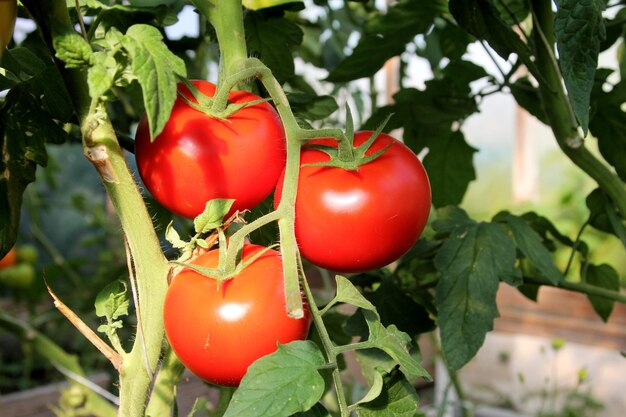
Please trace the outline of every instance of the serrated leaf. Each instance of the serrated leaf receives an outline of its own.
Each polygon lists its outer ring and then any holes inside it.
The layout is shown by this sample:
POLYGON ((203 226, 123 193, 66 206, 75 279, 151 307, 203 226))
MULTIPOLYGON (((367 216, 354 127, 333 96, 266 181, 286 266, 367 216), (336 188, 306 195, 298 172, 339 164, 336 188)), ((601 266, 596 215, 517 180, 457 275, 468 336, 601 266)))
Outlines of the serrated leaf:
POLYGON ((623 181, 626 181, 626 109, 622 108, 623 103, 626 102, 626 81, 623 77, 620 83, 616 84, 611 91, 607 92, 603 91, 602 86, 602 80, 599 80, 593 94, 592 99, 593 115, 590 121, 589 127, 590 131, 598 140, 598 144, 600 152, 607 162, 609 162, 623 181))
POLYGON ((307 411, 317 403, 323 394, 325 389, 324 380, 318 370, 325 362, 323 355, 316 345, 309 341, 296 341, 283 345, 279 345, 277 351, 256 361, 250 366, 239 387, 233 396, 224 417, 287 417, 295 413, 307 411))
POLYGON ((320 96, 315 94, 295 93, 288 93, 287 96, 292 110, 296 116, 309 120, 321 120, 329 116, 338 109, 338 105, 335 99, 331 96, 320 96))
POLYGON ((95 312, 98 317, 105 317, 111 323, 115 319, 128 314, 129 301, 129 297, 126 285, 123 281, 116 281, 109 284, 98 293, 95 302, 95 312))
POLYGON ((555 34, 559 56, 559 64, 574 112, 584 132, 588 131, 590 97, 594 81, 601 41, 606 37, 606 31, 602 14, 606 3, 602 0, 559 0, 554 25, 555 34))
POLYGON ((460 204, 471 181, 477 178, 473 164, 473 155, 477 150, 467 144, 463 135, 459 130, 448 135, 435 138, 428 143, 429 151, 424 160, 424 166, 429 176, 432 193, 432 203, 437 208, 449 205, 456 205, 460 204))
POLYGON ((345 82, 373 75, 381 68, 388 59, 404 52, 407 43, 413 40, 416 35, 426 32, 433 24, 435 17, 447 12, 446 1, 442 0, 423 1, 419 0, 402 0, 390 6, 385 14, 380 14, 368 21, 361 39, 350 55, 331 71, 327 79, 333 82, 345 82))
POLYGON ((91 97, 101 97, 108 93, 113 86, 115 80, 116 68, 116 61, 105 52, 99 52, 94 53, 91 67, 89 68, 88 73, 87 80, 91 97))
POLYGON ((59 59, 64 62, 67 68, 82 68, 89 65, 92 52, 91 46, 89 44, 82 36, 77 33, 72 31, 59 35, 53 37, 53 44, 55 51, 55 56, 59 59))
MULTIPOLYGON (((617 292, 620 290, 620 279, 618 273, 611 265, 605 264, 597 265, 589 264, 586 270, 586 282, 592 285, 617 292)), ((614 305, 614 301, 608 299, 603 297, 592 295, 588 295, 588 298, 597 314, 601 317, 604 322, 608 320, 613 310, 614 305)))
POLYGON ((222 225, 223 219, 230 210, 235 200, 233 199, 212 199, 206 203, 205 208, 201 214, 194 218, 194 229, 196 233, 206 233, 222 225))
POLYGON ((399 372, 393 372, 383 378, 383 392, 376 399, 368 403, 360 404, 356 409, 358 417, 415 417, 418 411, 419 399, 413 385, 399 372))
POLYGON ((368 342, 377 348, 382 350, 386 353, 400 366, 400 370, 409 378, 417 378, 422 377, 430 381, 430 375, 409 352, 409 348, 411 344, 411 337, 405 333, 398 330, 396 326, 392 325, 386 327, 380 322, 376 312, 364 310, 363 313, 369 329, 369 333, 368 342))
POLYGON ((437 215, 435 220, 432 225, 434 230, 440 233, 444 233, 448 234, 460 227, 470 227, 476 223, 467 215, 467 214, 464 210, 457 206, 448 206, 443 208, 437 209, 437 215))
POLYGON ((259 12, 248 12, 245 17, 244 24, 246 35, 247 45, 250 53, 258 57, 269 67, 275 77, 280 81, 284 81, 293 77, 295 70, 292 52, 294 48, 302 43, 303 33, 299 26, 295 23, 281 16, 273 16, 268 18, 263 14, 259 12))
POLYGON ((500 213, 493 220, 504 222, 511 230, 515 242, 520 251, 526 256, 545 278, 555 285, 562 281, 563 277, 562 273, 556 266, 549 251, 543 244, 541 237, 521 218, 508 213, 500 213))
POLYGON ((434 260, 435 266, 441 275, 436 291, 436 300, 443 352, 451 369, 459 369, 473 357, 481 346, 488 331, 492 330, 494 318, 498 316, 496 301, 496 294, 500 281, 508 275, 514 275, 516 257, 515 246, 502 225, 495 223, 476 223, 461 225, 455 229, 444 243, 434 260))
POLYGON ((538 73, 535 64, 531 57, 531 52, 528 46, 524 43, 520 37, 501 16, 498 11, 490 0, 450 0, 449 5, 449 9, 452 14, 459 25, 480 40, 486 40, 493 49, 502 57, 507 60, 512 53, 516 53, 522 61, 531 71, 531 73, 538 73))
POLYGON ((144 102, 152 139, 156 138, 163 128, 168 119, 177 94, 177 77, 186 77, 186 70, 184 61, 169 50, 163 41, 162 35, 157 28, 142 24, 130 26, 122 40, 122 44, 129 56, 132 71, 142 88, 144 102))
POLYGON ((165 238, 168 242, 172 244, 173 247, 179 249, 183 248, 187 246, 187 242, 181 239, 178 233, 173 226, 173 221, 171 221, 166 228, 165 234, 165 238))
POLYGON ((338 274, 335 278, 336 279, 337 291, 335 298, 335 302, 341 302, 350 304, 371 311, 376 311, 376 309, 359 291, 348 279, 338 274))

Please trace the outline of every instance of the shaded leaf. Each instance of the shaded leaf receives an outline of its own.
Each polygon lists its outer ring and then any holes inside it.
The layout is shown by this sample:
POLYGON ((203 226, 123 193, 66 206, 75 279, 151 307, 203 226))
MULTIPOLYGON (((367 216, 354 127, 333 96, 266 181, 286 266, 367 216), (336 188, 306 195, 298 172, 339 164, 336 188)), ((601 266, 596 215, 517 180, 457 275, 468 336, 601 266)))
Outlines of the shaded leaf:
POLYGON ((529 113, 535 117, 544 124, 548 125, 548 120, 542 105, 538 89, 532 85, 527 77, 523 77, 518 79, 510 85, 511 92, 518 105, 525 109, 529 113))
POLYGON ((428 173, 432 192, 432 203, 437 208, 449 205, 456 205, 460 204, 471 181, 477 178, 473 164, 473 155, 477 150, 467 144, 461 131, 457 131, 443 137, 438 137, 428 142, 429 151, 424 160, 424 167, 428 173))
MULTIPOLYGON (((620 280, 617 271, 611 266, 607 264, 595 265, 589 264, 586 270, 586 274, 585 278, 587 283, 598 287, 614 291, 619 292, 620 288, 620 280)), ((604 322, 608 321, 614 306, 614 301, 598 296, 592 295, 588 295, 588 298, 597 314, 601 317, 604 322)))
POLYGON ((436 289, 436 301, 442 344, 442 349, 450 367, 457 370, 473 357, 481 346, 488 331, 492 330, 494 318, 498 316, 496 301, 496 294, 500 281, 508 275, 514 275, 516 257, 515 246, 502 225, 495 223, 465 223, 454 229, 450 236, 443 244, 434 261, 441 277, 436 289))
POLYGON ((504 212, 498 214, 493 220, 503 222, 508 226, 512 233, 515 242, 518 248, 532 263, 537 268, 540 273, 552 283, 556 285, 563 279, 563 275, 560 270, 556 267, 549 250, 544 246, 541 237, 521 218, 508 213, 504 212))
POLYGON ((381 394, 373 401, 359 405, 356 410, 359 417, 415 417, 418 410, 419 400, 414 387, 400 372, 393 372, 383 378, 383 389, 381 394))
POLYGON ((606 32, 602 15, 605 5, 604 0, 559 0, 554 25, 555 34, 559 56, 559 64, 574 112, 584 132, 588 131, 590 97, 594 81, 601 41, 605 38, 606 32))
POLYGON ((315 344, 309 341, 296 341, 283 345, 279 345, 277 351, 259 359, 250 366, 239 387, 234 394, 224 417, 286 417, 299 412, 305 412, 314 406, 324 393, 325 386, 324 381, 318 370, 325 362, 323 355, 315 344))

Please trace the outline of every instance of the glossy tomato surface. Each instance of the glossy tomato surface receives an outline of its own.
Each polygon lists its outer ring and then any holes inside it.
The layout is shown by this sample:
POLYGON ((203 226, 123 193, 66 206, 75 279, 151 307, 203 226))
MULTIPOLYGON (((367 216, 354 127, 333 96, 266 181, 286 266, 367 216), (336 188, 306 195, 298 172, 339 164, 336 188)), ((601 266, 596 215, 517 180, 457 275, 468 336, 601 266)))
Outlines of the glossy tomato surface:
MULTIPOLYGON (((231 211, 254 208, 272 192, 285 163, 285 136, 281 121, 275 110, 266 102, 243 108, 224 120, 213 118, 191 107, 182 99, 178 97, 162 133, 151 143, 148 124, 145 116, 141 119, 136 133, 135 152, 139 173, 147 188, 157 201, 171 211, 187 218, 193 218, 203 211, 208 200, 216 198, 236 199, 231 211)), ((233 91, 228 98, 231 103, 241 103, 258 100, 258 96, 247 92, 233 91)), ((193 81, 194 85, 204 94, 210 97, 215 94, 215 85, 205 81, 193 81)), ((193 96, 184 85, 179 85, 179 90, 191 100, 193 96)))
POLYGON ((5 256, 0 259, 0 269, 5 268, 6 268, 15 264, 17 260, 17 252, 15 248, 16 247, 14 247, 9 250, 5 256))
MULTIPOLYGON (((310 323, 310 314, 307 307, 303 319, 294 319, 287 316, 285 304, 282 268, 280 254, 273 250, 268 250, 238 275, 222 284, 218 290, 216 280, 201 275, 191 270, 184 270, 173 279, 166 296, 164 307, 164 321, 167 337, 173 349, 185 366, 200 378, 215 384, 230 386, 238 385, 250 365, 257 359, 275 351, 278 344, 306 338, 310 323)), ((195 259, 193 263, 209 267, 218 267, 218 250, 213 250, 195 259)), ((247 259, 264 248, 256 245, 244 245, 243 260, 247 259)))
MULTIPOLYGON (((295 232, 302 256, 314 264, 337 272, 359 272, 382 267, 396 260, 410 249, 419 237, 426 224, 431 205, 431 195, 429 181, 423 165, 412 151, 402 143, 389 135, 381 133, 367 152, 368 155, 384 148, 391 142, 391 147, 380 157, 351 171, 333 167, 301 166, 295 210, 295 232)), ((302 151, 301 164, 315 163, 329 160, 329 156, 321 151, 304 147, 302 151)), ((362 131, 355 133, 354 144, 358 146, 369 138, 373 132, 362 131)), ((336 146, 336 141, 322 138, 311 143, 336 146)), ((278 182, 276 193, 275 206, 279 204, 282 185, 282 177, 278 182)))

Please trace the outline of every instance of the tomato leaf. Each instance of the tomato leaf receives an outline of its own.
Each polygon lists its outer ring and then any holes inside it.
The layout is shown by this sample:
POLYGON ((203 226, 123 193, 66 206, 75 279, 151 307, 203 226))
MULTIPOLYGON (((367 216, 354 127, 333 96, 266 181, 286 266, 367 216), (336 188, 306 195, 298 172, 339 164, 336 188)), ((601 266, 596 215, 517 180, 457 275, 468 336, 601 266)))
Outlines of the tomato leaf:
POLYGON ((318 370, 325 362, 323 355, 316 345, 309 341, 297 341, 278 346, 278 351, 259 359, 250 366, 239 387, 234 394, 224 417, 256 417, 260 416, 275 417, 289 416, 298 412, 305 412, 315 405, 324 393, 325 387, 324 380, 318 370))
POLYGON ((407 377, 414 378, 422 377, 430 381, 430 376, 426 370, 421 366, 417 360, 410 355, 409 350, 411 343, 411 337, 405 333, 398 330, 394 324, 386 327, 379 321, 378 314, 374 311, 363 311, 369 330, 368 342, 373 346, 382 350, 386 353, 400 366, 400 369, 407 377))
POLYGON ((268 18, 261 12, 248 12, 245 17, 244 24, 249 52, 263 61, 263 63, 269 67, 275 77, 280 81, 284 81, 293 77, 295 72, 294 62, 292 52, 294 48, 302 43, 303 33, 299 26, 295 23, 281 16, 272 16, 268 18))
POLYGON ((105 317, 106 323, 99 326, 97 330, 110 336, 114 335, 116 330, 122 328, 123 325, 121 320, 115 319, 128 314, 129 298, 126 284, 122 281, 116 281, 111 283, 101 290, 96 297, 95 304, 95 312, 98 317, 105 317))
POLYGON ((441 207, 449 205, 457 205, 461 202, 470 182, 476 179, 476 175, 473 164, 473 155, 477 150, 466 143, 463 132, 457 131, 450 134, 434 138, 429 143, 429 151, 424 160, 424 166, 429 176, 432 193, 432 202, 435 207, 441 207))
POLYGON ((528 224, 525 220, 509 213, 503 212, 495 216, 493 220, 503 222, 510 229, 514 240, 518 248, 532 263, 540 272, 546 278, 555 285, 562 281, 563 277, 562 273, 556 266, 549 251, 543 244, 541 238, 528 224))
POLYGON ((450 236, 443 244, 434 261, 441 278, 437 286, 435 301, 437 306, 443 352, 451 369, 458 369, 470 360, 481 346, 488 331, 492 330, 494 318, 498 316, 496 301, 496 293, 501 279, 505 279, 509 275, 515 275, 516 252, 514 243, 502 225, 495 223, 485 223, 465 222, 453 229, 450 236))
POLYGON ((318 95, 292 92, 287 94, 288 100, 293 111, 296 116, 309 120, 322 120, 329 116, 338 109, 338 105, 336 101, 332 96, 324 95, 318 95))
MULTIPOLYGON (((619 292, 620 288, 620 280, 617 271, 611 266, 607 264, 596 265, 590 264, 587 266, 585 278, 587 283, 598 287, 614 291, 619 292)), ((588 298, 597 314, 601 317, 604 322, 607 322, 613 310, 614 305, 614 301, 610 300, 606 298, 592 295, 588 295, 588 298)))
POLYGON ((334 302, 341 302, 350 304, 371 311, 376 311, 376 309, 372 303, 366 299, 352 283, 346 278, 338 274, 335 278, 336 280, 337 290, 334 302))
POLYGON ((304 412, 294 414, 293 417, 332 417, 328 410, 320 403, 317 403, 310 409, 304 412))
POLYGON ((179 233, 175 229, 173 225, 173 220, 167 226, 165 232, 165 239, 170 243, 171 243, 174 248, 181 249, 187 247, 187 242, 181 239, 179 233))
POLYGON ((606 194, 599 188, 591 192, 586 199, 586 204, 590 211, 590 216, 589 220, 591 225, 599 230, 613 234, 619 238, 626 248, 626 227, 622 221, 619 213, 606 194))
POLYGON ((65 63, 66 68, 79 68, 88 67, 92 53, 92 49, 88 42, 83 37, 77 33, 72 31, 61 35, 55 36, 53 40, 53 45, 56 52, 56 57, 65 63))
POLYGON ((204 211, 194 219, 194 226, 195 232, 199 234, 208 232, 222 225, 223 219, 229 211, 235 200, 233 199, 212 199, 206 203, 204 211))
POLYGON ((535 74, 539 73, 531 57, 531 52, 528 46, 524 43, 520 37, 501 16, 499 12, 490 0, 450 0, 449 9, 452 14, 459 25, 480 40, 486 40, 493 49, 504 59, 508 59, 510 55, 514 53, 518 55, 524 64, 530 69, 531 73, 535 74))
POLYGON ((593 115, 590 121, 589 126, 590 131, 598 140, 598 144, 600 152, 606 161, 610 163, 623 181, 626 181, 626 110, 622 109, 623 102, 626 102, 626 82, 623 77, 621 82, 614 86, 611 91, 605 92, 602 87, 603 81, 599 80, 594 90, 592 101, 593 115))
POLYGON ((602 15, 606 3, 602 0, 592 0, 582 2, 578 0, 557 0, 558 6, 554 24, 554 28, 559 56, 559 64, 574 112, 585 134, 588 130, 590 97, 594 81, 601 41, 607 36, 602 15))
POLYGON ((411 42, 416 35, 424 33, 430 28, 435 17, 447 12, 447 2, 443 0, 422 1, 418 0, 402 0, 390 7, 385 14, 380 14, 368 21, 361 39, 350 55, 331 71, 327 80, 334 82, 345 82, 373 75, 381 68, 388 59, 404 52, 407 43, 411 42))
POLYGON ((150 128, 150 134, 152 141, 161 132, 168 119, 177 95, 177 76, 184 77, 186 73, 185 65, 182 59, 170 52, 164 42, 161 34, 157 28, 148 25, 138 24, 130 27, 122 39, 122 44, 130 57, 132 71, 142 88, 144 103, 150 128))
POLYGON ((402 373, 395 371, 383 378, 382 395, 380 395, 373 401, 359 405, 356 409, 358 417, 412 417, 416 416, 418 411, 419 399, 413 386, 402 373))
POLYGON ((527 77, 521 77, 510 85, 510 90, 518 105, 522 107, 529 113, 537 118, 538 120, 547 125, 549 124, 544 110, 541 101, 539 94, 538 89, 532 85, 527 77))
POLYGON ((382 392, 384 385, 384 371, 376 369, 372 373, 372 379, 370 382, 370 388, 366 394, 359 400, 354 403, 355 405, 370 402, 376 399, 382 392))

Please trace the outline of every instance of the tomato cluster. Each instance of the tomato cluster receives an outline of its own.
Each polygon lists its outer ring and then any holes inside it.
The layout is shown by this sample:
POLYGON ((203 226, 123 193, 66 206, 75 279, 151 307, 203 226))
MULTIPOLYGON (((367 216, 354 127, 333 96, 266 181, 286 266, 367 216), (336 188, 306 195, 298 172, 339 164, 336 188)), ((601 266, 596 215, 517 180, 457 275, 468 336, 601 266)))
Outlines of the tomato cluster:
MULTIPOLYGON (((217 281, 189 269, 184 270, 173 279, 167 293, 164 308, 164 322, 167 336, 175 352, 188 369, 205 380, 221 385, 232 386, 238 385, 249 365, 257 359, 276 350, 278 344, 306 338, 310 322, 310 314, 305 307, 305 317, 298 319, 289 317, 286 311, 282 267, 280 253, 269 248, 235 277, 218 285, 217 281)), ((192 264, 213 268, 218 266, 218 250, 212 250, 194 260, 192 264)), ((245 245, 242 254, 243 263, 265 248, 257 245, 245 245)))
POLYGON ((36 274, 34 265, 38 256, 37 251, 32 245, 24 245, 17 247, 12 247, 4 257, 0 259, 0 284, 16 289, 22 290, 30 288, 35 280, 36 274))
MULTIPOLYGON (((302 149, 295 207, 295 234, 301 254, 312 263, 334 271, 357 272, 383 267, 399 258, 415 243, 425 226, 430 210, 430 185, 424 168, 414 153, 401 142, 386 134, 380 132, 360 157, 362 162, 348 169, 336 166, 319 166, 331 157, 319 147, 337 148, 335 139, 315 139, 302 149), (378 155, 373 161, 368 155, 378 155)), ((230 212, 253 208, 275 190, 275 208, 279 206, 283 189, 285 158, 285 133, 277 113, 268 103, 260 101, 239 109, 226 119, 214 118, 194 107, 195 98, 186 86, 180 84, 178 98, 163 132, 153 141, 150 137, 148 123, 145 117, 140 122, 136 137, 136 156, 139 172, 147 188, 160 203, 177 214, 191 218, 202 212, 208 199, 228 198, 236 200, 230 212)), ((209 382, 230 386, 237 386, 253 361, 276 350, 277 345, 306 337, 311 320, 308 310, 302 319, 289 318, 286 311, 282 265, 279 252, 247 243, 243 248, 241 262, 252 261, 235 276, 221 283, 187 267, 172 280, 165 299, 164 322, 168 340, 181 361, 194 373, 209 382), (266 250, 257 258, 251 258, 262 250, 266 250)), ((219 250, 211 250, 195 258, 191 263, 208 268, 218 268, 219 250)), ((259 100, 256 95, 235 91, 228 96, 231 103, 239 104, 259 100)), ((215 94, 216 86, 204 81, 193 81, 199 92, 209 97, 215 94)), ((361 131, 354 134, 355 149, 370 139, 375 132, 361 131)))

